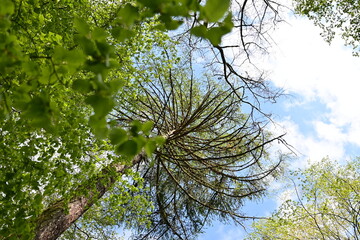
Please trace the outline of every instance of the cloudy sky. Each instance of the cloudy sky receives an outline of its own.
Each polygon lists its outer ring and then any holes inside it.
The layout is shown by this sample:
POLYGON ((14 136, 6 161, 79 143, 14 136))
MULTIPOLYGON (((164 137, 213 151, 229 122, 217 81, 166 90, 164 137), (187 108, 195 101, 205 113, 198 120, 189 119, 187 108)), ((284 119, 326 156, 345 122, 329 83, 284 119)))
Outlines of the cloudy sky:
POLYGON ((319 29, 306 19, 292 17, 288 19, 289 24, 284 24, 275 32, 274 41, 278 43, 277 48, 271 56, 270 65, 272 69, 271 78, 276 86, 284 88, 290 96, 283 99, 274 111, 277 115, 277 120, 288 132, 287 141, 297 149, 299 153, 298 164, 305 165, 304 160, 317 161, 326 156, 339 160, 348 159, 359 153, 360 139, 360 109, 357 105, 360 101, 359 85, 360 71, 360 58, 352 56, 351 49, 344 47, 342 39, 337 39, 330 45, 321 38, 319 29))
MULTIPOLYGON (((285 23, 279 24, 272 36, 275 42, 268 59, 263 60, 264 66, 268 71, 274 85, 284 89, 287 96, 283 97, 280 101, 267 110, 274 112, 274 117, 279 125, 273 130, 281 132, 285 130, 287 132, 286 139, 296 150, 297 156, 291 164, 291 168, 304 167, 310 162, 316 162, 325 157, 342 161, 360 156, 360 109, 358 105, 360 101, 360 58, 352 56, 351 49, 344 47, 342 39, 335 39, 330 46, 320 35, 321 30, 313 25, 309 20, 289 14, 285 23)), ((216 223, 213 227, 209 228, 207 232, 201 236, 202 240, 228 240, 243 239, 243 229, 232 226, 226 226, 216 223)), ((267 215, 278 203, 278 199, 272 199, 247 208, 249 214, 262 212, 267 215)))

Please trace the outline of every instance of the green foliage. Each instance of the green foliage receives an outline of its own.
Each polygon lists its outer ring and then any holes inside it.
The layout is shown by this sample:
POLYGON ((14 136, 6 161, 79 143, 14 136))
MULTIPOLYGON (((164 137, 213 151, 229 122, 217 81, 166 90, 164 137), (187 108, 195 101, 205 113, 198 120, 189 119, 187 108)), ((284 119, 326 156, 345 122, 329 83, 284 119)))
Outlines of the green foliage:
POLYGON ((324 159, 320 162, 312 165, 306 169, 293 172, 294 183, 299 183, 295 187, 295 200, 288 200, 268 219, 253 223, 254 231, 248 239, 352 239, 356 239, 360 236, 358 218, 358 209, 360 198, 360 177, 359 166, 360 160, 356 159, 344 165, 341 165, 334 161, 328 159, 324 159))
MULTIPOLYGON (((273 140, 256 119, 241 112, 248 77, 242 78, 226 61, 221 64, 232 73, 224 73, 228 82, 237 82, 232 77, 237 76, 240 83, 230 87, 221 86, 220 82, 207 75, 198 76, 193 70, 193 56, 182 61, 176 52, 180 46, 167 35, 167 31, 187 27, 182 23, 194 21, 189 33, 209 41, 211 45, 219 47, 222 37, 234 29, 233 16, 229 10, 230 0, 154 0, 83 0, 79 1, 65 0, 52 1, 42 0, 3 0, 0 6, 0 170, 0 239, 31 239, 46 209, 69 203, 80 196, 96 198, 95 189, 111 187, 102 200, 98 200, 77 225, 64 234, 64 239, 90 238, 83 229, 104 239, 114 235, 114 226, 137 227, 142 234, 148 230, 155 236, 159 234, 168 237, 188 238, 201 231, 202 227, 215 217, 225 220, 243 218, 238 211, 245 200, 261 197, 268 183, 264 179, 269 175, 276 177, 275 164, 268 162, 265 145, 273 140), (131 167, 138 172, 125 171, 131 167)), ((261 86, 261 81, 250 81, 252 86, 261 86)), ((191 55, 192 48, 183 55, 191 55)), ((214 76, 222 76, 216 69, 214 76)), ((259 107, 250 105, 253 110, 259 107)), ((215 64, 211 69, 219 68, 215 64)))
POLYGON ((221 19, 228 10, 230 5, 230 0, 216 1, 218 0, 208 0, 203 8, 203 13, 205 16, 204 18, 206 19, 210 22, 215 22, 221 19))
MULTIPOLYGON (((215 22, 218 26, 207 30, 207 34, 200 36, 208 39, 215 45, 220 43, 221 36, 230 31, 232 26, 228 17, 223 23, 221 19, 227 10, 228 5, 222 6, 220 12, 213 11, 222 1, 209 1, 203 8, 197 0, 161 1, 123 1, 89 0, 78 1, 64 0, 55 1, 35 0, 2 0, 0 6, 0 204, 0 239, 30 239, 36 225, 38 216, 52 203, 62 199, 68 199, 77 194, 76 190, 79 184, 85 182, 110 163, 130 163, 132 158, 143 149, 149 157, 165 141, 164 137, 153 135, 153 123, 149 121, 135 121, 118 126, 111 117, 112 112, 124 102, 131 102, 138 93, 135 85, 132 91, 128 91, 134 83, 135 75, 141 75, 144 70, 135 66, 139 62, 147 66, 135 57, 157 45, 169 40, 161 30, 177 29, 194 12, 204 12, 204 20, 215 22)), ((139 206, 148 204, 142 198, 138 197, 139 206)), ((128 190, 120 189, 119 194, 128 190)), ((113 206, 116 201, 110 201, 113 206)))
MULTIPOLYGON (((60 84, 74 87, 68 91, 74 90, 87 96, 85 102, 93 108, 94 113, 91 119, 91 124, 95 134, 101 137, 107 137, 104 120, 113 107, 113 94, 118 90, 113 83, 106 80, 110 70, 120 67, 115 58, 115 43, 120 44, 128 39, 132 39, 136 34, 134 27, 139 23, 158 14, 159 24, 170 30, 178 28, 182 24, 182 20, 174 19, 174 17, 190 17, 189 12, 198 11, 202 13, 199 20, 205 20, 211 22, 217 22, 225 13, 229 6, 229 1, 210 0, 203 7, 196 1, 143 1, 124 3, 113 3, 109 6, 102 5, 101 0, 93 6, 100 8, 93 13, 92 1, 76 4, 69 1, 61 1, 49 3, 37 0, 35 4, 25 1, 18 2, 14 0, 2 5, 0 17, 4 19, 0 41, 1 54, 0 63, 0 68, 5 86, 2 92, 0 108, 2 117, 9 116, 11 109, 15 108, 22 113, 20 117, 32 119, 33 126, 38 127, 44 126, 49 130, 57 124, 55 115, 56 106, 51 105, 51 93, 60 84), (85 73, 89 76, 85 79, 81 78, 74 81, 73 75, 85 73), (18 75, 17 81, 5 81, 14 77, 18 75), (112 18, 107 18, 100 14, 106 13, 112 18), (39 114, 25 114, 34 110, 39 114), (109 41, 113 37, 115 41, 109 41)), ((231 14, 223 22, 219 22, 219 26, 208 29, 203 33, 192 31, 198 36, 209 39, 213 45, 218 45, 223 35, 232 30, 231 14)))
POLYGON ((191 33, 196 36, 201 37, 207 39, 211 42, 212 45, 217 46, 221 43, 221 40, 222 36, 230 32, 232 32, 231 31, 233 27, 232 19, 231 21, 232 16, 230 12, 226 17, 222 23, 215 27, 209 28, 208 28, 204 25, 200 25, 195 27, 191 29, 191 33))
POLYGON ((70 194, 77 185, 77 181, 82 181, 96 172, 95 163, 101 164, 105 159, 99 155, 110 149, 103 142, 88 138, 90 129, 86 125, 86 108, 77 105, 76 101, 63 101, 68 106, 61 106, 61 114, 68 114, 72 117, 66 121, 59 121, 60 125, 57 129, 57 134, 55 138, 51 133, 41 130, 32 129, 29 123, 17 117, 7 119, 1 125, 0 152, 1 158, 0 162, 1 168, 0 201, 2 217, 0 221, 1 236, 17 239, 19 235, 23 238, 32 232, 37 217, 49 203, 70 194))
POLYGON ((355 0, 295 0, 297 14, 298 13, 306 16, 310 19, 323 30, 322 36, 330 43, 336 34, 340 34, 345 41, 346 45, 349 45, 353 47, 353 54, 359 57, 360 45, 360 5, 359 1, 355 0))
POLYGON ((120 177, 117 181, 116 185, 100 200, 89 210, 84 215, 79 221, 65 232, 60 239, 82 239, 82 238, 107 240, 108 239, 119 239, 119 227, 124 227, 125 223, 129 227, 136 225, 140 225, 143 227, 149 226, 149 221, 147 217, 153 209, 150 199, 145 195, 138 195, 137 193, 144 190, 143 181, 139 174, 131 171, 127 171, 126 176, 127 179, 120 177))

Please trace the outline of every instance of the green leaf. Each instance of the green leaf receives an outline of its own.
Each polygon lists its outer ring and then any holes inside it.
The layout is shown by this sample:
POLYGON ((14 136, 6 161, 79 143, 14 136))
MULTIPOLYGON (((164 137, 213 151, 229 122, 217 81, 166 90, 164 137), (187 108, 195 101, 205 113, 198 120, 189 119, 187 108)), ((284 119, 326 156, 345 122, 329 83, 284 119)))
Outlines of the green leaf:
POLYGON ((84 52, 86 54, 92 56, 96 56, 97 54, 97 49, 95 43, 88 38, 84 36, 75 36, 75 38, 76 42, 77 42, 84 52))
POLYGON ((138 136, 139 133, 142 129, 142 125, 140 121, 136 120, 132 122, 130 130, 131 134, 135 137, 138 136))
POLYGON ((166 142, 166 139, 164 137, 160 136, 155 136, 157 137, 153 138, 157 145, 161 146, 162 145, 166 142))
MULTIPOLYGON (((10 0, 1 0, 0 9, 0 15, 13 14, 14 12, 14 8, 15 10, 13 2, 10 0)), ((2 19, 1 20, 2 22, 2 19)))
POLYGON ((98 118, 102 118, 106 116, 112 109, 114 105, 112 98, 108 97, 104 97, 100 95, 91 95, 93 96, 89 96, 86 100, 86 103, 90 104, 93 108, 95 112, 95 114, 98 118))
MULTIPOLYGON (((69 72, 71 74, 75 72, 86 60, 86 55, 80 49, 68 50, 63 47, 58 46, 54 49, 54 53, 53 58, 56 63, 62 66, 63 70, 63 73, 67 73, 69 72)), ((59 69, 56 70, 59 71, 59 69)))
POLYGON ((126 141, 128 137, 127 136, 127 132, 123 129, 119 128, 115 128, 113 129, 112 129, 109 135, 110 140, 113 145, 117 145, 122 143, 126 141))
POLYGON ((108 83, 111 91, 112 93, 116 93, 120 88, 124 86, 125 82, 123 79, 111 79, 108 83))
POLYGON ((116 152, 119 154, 123 154, 123 155, 131 157, 136 155, 138 152, 138 145, 136 141, 133 140, 129 140, 124 143, 120 145, 116 148, 116 152))
POLYGON ((98 125, 97 127, 95 124, 94 128, 94 132, 97 138, 101 139, 105 139, 107 137, 109 129, 105 126, 98 125))
POLYGON ((195 36, 205 38, 207 30, 207 28, 203 25, 199 25, 201 26, 197 26, 193 28, 192 28, 190 32, 195 36))
POLYGON ((86 55, 79 49, 73 49, 75 50, 68 51, 65 56, 64 60, 66 60, 69 64, 74 65, 77 67, 78 66, 84 63, 86 59, 86 55))
POLYGON ((157 146, 157 145, 156 141, 152 140, 149 140, 145 145, 144 150, 145 148, 145 152, 149 158, 152 155, 155 150, 157 146))
POLYGON ((41 69, 41 74, 39 78, 38 77, 38 82, 46 85, 55 82, 57 79, 55 74, 53 74, 53 70, 50 65, 46 66, 41 69))
POLYGON ((54 53, 53 58, 55 61, 62 61, 65 57, 67 53, 67 51, 64 47, 60 46, 58 46, 54 49, 54 53))
POLYGON ((231 31, 234 26, 234 24, 232 20, 232 14, 230 11, 229 13, 226 17, 222 23, 224 28, 227 29, 228 32, 232 32, 231 31))
MULTIPOLYGON (((96 46, 102 56, 106 56, 109 57, 109 54, 113 53, 113 47, 109 44, 105 42, 107 41, 100 41, 102 42, 96 41, 96 46)), ((108 59, 107 61, 109 61, 108 59)))
POLYGON ((42 202, 43 198, 41 194, 37 194, 34 199, 34 204, 37 205, 42 206, 42 202))
POLYGON ((136 136, 138 137, 133 138, 133 139, 137 144, 138 149, 140 149, 146 144, 147 140, 144 136, 140 135, 136 136))
POLYGON ((221 43, 222 36, 226 34, 227 32, 227 30, 222 27, 216 27, 209 29, 207 33, 206 34, 206 38, 210 41, 212 45, 217 46, 221 43))
POLYGON ((162 14, 159 19, 164 23, 167 30, 174 30, 178 28, 183 22, 183 21, 171 19, 173 18, 170 15, 166 14, 162 14))
POLYGON ((74 26, 81 35, 87 35, 90 31, 90 27, 84 19, 80 18, 75 18, 74 21, 74 26))
POLYGON ((39 20, 39 22, 41 25, 45 23, 45 18, 43 14, 39 14, 38 16, 39 20))
POLYGON ((111 31, 112 36, 119 41, 122 42, 127 39, 133 37, 135 34, 133 30, 126 29, 122 27, 114 27, 111 31))
POLYGON ((82 79, 78 79, 73 82, 73 86, 72 86, 74 90, 75 90, 82 93, 88 93, 93 90, 92 86, 89 80, 82 79))
POLYGON ((27 118, 31 123, 32 126, 49 130, 51 130, 51 115, 50 100, 48 97, 42 96, 36 96, 28 103, 26 111, 23 112, 23 117, 27 118))
POLYGON ((102 42, 106 42, 106 39, 108 36, 107 32, 104 29, 100 28, 96 28, 92 31, 91 35, 92 39, 97 40, 102 42))
POLYGON ((230 6, 230 0, 207 0, 207 1, 204 7, 203 8, 206 19, 210 22, 215 22, 222 18, 230 6))
POLYGON ((138 8, 135 7, 128 3, 120 10, 118 14, 118 18, 121 22, 122 23, 129 27, 129 26, 133 25, 136 20, 138 20, 139 16, 138 8))
POLYGON ((26 61, 22 63, 22 68, 23 70, 28 76, 33 77, 38 76, 40 74, 39 69, 39 65, 34 62, 30 61, 26 61))
POLYGON ((150 131, 153 129, 154 123, 152 121, 148 121, 144 123, 143 122, 142 129, 142 130, 145 135, 149 135, 150 131))
POLYGON ((11 22, 9 18, 3 18, 2 20, 1 18, 0 25, 0 29, 4 30, 9 28, 11 26, 11 22))
POLYGON ((24 114, 31 119, 32 118, 39 118, 45 117, 45 115, 47 111, 49 105, 49 101, 43 97, 35 96, 29 103, 27 111, 24 114))

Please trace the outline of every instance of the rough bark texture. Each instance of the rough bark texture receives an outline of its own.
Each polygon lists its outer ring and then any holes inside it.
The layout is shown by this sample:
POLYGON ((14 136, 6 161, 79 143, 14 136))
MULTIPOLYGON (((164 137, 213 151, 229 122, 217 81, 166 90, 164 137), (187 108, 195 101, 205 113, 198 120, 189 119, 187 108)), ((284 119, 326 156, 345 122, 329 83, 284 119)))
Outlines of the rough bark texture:
MULTIPOLYGON (((37 224, 35 240, 55 240, 79 218, 99 199, 103 196, 106 192, 115 182, 114 175, 110 174, 108 170, 104 170, 101 175, 95 178, 96 187, 89 192, 80 196, 76 196, 69 201, 59 201, 55 203, 42 213, 37 224)), ((123 174, 126 169, 130 168, 141 161, 145 155, 143 152, 134 157, 131 165, 114 165, 112 170, 115 170, 117 174, 123 174)), ((86 184, 80 187, 80 189, 89 189, 89 186, 86 184)), ((78 191, 83 193, 85 191, 78 191)))

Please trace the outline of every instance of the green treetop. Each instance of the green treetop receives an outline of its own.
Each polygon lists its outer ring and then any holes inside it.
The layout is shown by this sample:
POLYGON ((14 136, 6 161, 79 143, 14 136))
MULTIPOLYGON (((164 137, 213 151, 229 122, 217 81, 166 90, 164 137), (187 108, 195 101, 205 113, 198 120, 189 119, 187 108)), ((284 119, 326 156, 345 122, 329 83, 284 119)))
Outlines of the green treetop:
POLYGON ((309 168, 299 171, 293 173, 294 200, 289 200, 282 204, 280 208, 276 210, 270 218, 253 223, 254 231, 248 239, 354 239, 360 238, 359 225, 359 204, 360 196, 359 181, 360 177, 359 172, 359 159, 356 159, 344 165, 328 159, 324 159, 320 162, 312 165, 309 168))
POLYGON ((145 225, 151 227, 138 233, 188 238, 191 234, 197 234, 206 222, 214 217, 239 221, 243 216, 239 210, 243 198, 259 197, 266 187, 265 176, 277 174, 277 165, 267 161, 267 144, 282 137, 272 137, 263 129, 269 116, 262 112, 259 104, 261 99, 272 100, 278 95, 270 91, 264 79, 251 77, 224 54, 228 49, 238 49, 250 58, 250 46, 259 46, 257 41, 262 35, 263 14, 277 14, 274 7, 266 0, 233 2, 238 7, 230 10, 230 1, 210 0, 206 1, 188 0, 145 1, 65 0, 52 1, 42 0, 3 0, 0 4, 0 211, 0 239, 55 239, 72 226, 79 231, 117 225, 124 222, 136 227, 145 225), (221 45, 222 37, 234 29, 240 31, 239 45, 229 46, 221 45), (89 210, 89 214, 77 225, 71 225, 89 210), (197 74, 196 66, 203 66, 207 74, 197 74), (199 65, 193 64, 202 55, 206 63, 199 65), (133 218, 128 214, 137 210, 142 213, 133 218), (109 208, 109 215, 98 215, 109 208), (168 32, 175 29, 170 39, 168 32), (247 106, 247 114, 241 112, 247 106))

